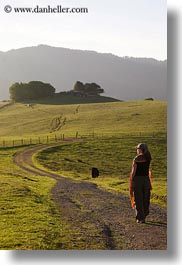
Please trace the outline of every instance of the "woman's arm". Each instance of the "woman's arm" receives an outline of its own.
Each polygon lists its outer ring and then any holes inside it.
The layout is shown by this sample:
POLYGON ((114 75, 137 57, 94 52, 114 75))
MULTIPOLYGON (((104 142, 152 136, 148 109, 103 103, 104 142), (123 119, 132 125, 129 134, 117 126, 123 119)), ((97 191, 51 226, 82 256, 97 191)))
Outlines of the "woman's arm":
POLYGON ((134 197, 132 183, 133 177, 135 176, 137 165, 134 159, 132 165, 132 166, 130 174, 129 188, 130 198, 132 208, 136 207, 135 206, 134 197))
POLYGON ((132 181, 135 175, 136 171, 137 165, 134 159, 133 161, 130 174, 129 189, 131 194, 133 192, 132 185, 132 181))
POLYGON ((150 188, 152 191, 152 172, 153 171, 149 170, 149 174, 150 184, 150 188))
POLYGON ((132 181, 134 176, 135 176, 136 171, 137 167, 137 165, 134 159, 133 161, 130 175, 130 181, 132 181))

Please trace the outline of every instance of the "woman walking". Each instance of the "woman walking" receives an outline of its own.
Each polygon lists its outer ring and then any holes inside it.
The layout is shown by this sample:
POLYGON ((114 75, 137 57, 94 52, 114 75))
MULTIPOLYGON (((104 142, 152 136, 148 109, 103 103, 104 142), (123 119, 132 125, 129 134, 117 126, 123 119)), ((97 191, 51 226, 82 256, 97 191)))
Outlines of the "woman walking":
POLYGON ((142 143, 141 143, 137 145, 137 156, 134 158, 130 175, 130 196, 131 200, 132 208, 136 207, 136 219, 137 223, 145 223, 145 219, 148 214, 149 214, 150 196, 150 190, 152 189, 151 180, 151 173, 149 169, 151 160, 151 155, 146 144, 142 143))

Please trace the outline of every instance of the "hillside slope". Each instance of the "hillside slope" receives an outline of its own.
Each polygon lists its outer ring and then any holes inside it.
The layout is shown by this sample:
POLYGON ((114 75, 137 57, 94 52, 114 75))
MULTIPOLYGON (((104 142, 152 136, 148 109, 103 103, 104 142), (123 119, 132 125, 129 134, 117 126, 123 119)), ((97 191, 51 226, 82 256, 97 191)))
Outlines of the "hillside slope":
POLYGON ((77 132, 81 135, 87 135, 92 133, 106 135, 115 135, 123 133, 128 134, 132 133, 137 134, 141 133, 150 134, 153 132, 160 133, 166 133, 166 120, 167 112, 166 110, 167 106, 166 102, 142 100, 144 101, 121 102, 101 103, 88 104, 58 105, 35 104, 30 107, 25 104, 16 103, 12 105, 8 105, 0 110, 0 137, 18 137, 34 135, 42 135, 56 133, 60 134, 73 135, 77 132), (63 125, 55 130, 57 125, 63 125))
POLYGON ((9 98, 9 87, 15 82, 28 82, 33 80, 37 80, 50 83, 55 87, 57 92, 71 90, 77 80, 81 81, 84 83, 97 82, 105 91, 105 95, 123 100, 129 100, 142 99, 150 97, 161 100, 166 100, 166 84, 167 66, 166 61, 158 61, 153 59, 141 58, 118 57, 111 54, 103 54, 91 51, 71 50, 72 49, 50 47, 43 45, 39 46, 19 49, 6 52, 0 52, 0 67, 1 71, 0 82, 0 100, 9 98))

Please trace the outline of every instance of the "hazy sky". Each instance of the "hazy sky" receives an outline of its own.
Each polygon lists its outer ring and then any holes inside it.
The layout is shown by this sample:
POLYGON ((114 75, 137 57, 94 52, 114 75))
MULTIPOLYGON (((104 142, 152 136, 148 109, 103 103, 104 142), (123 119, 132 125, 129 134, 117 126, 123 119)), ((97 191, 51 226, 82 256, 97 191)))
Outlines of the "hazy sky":
POLYGON ((33 46, 40 44, 45 44, 53 46, 62 47, 85 50, 94 50, 100 52, 112 53, 121 56, 146 57, 156 58, 162 60, 167 58, 167 13, 166 0, 74 0, 0 0, 0 51, 5 51, 22 47, 33 46), (47 7, 49 4, 52 9, 58 5, 71 8, 76 7, 84 7, 88 8, 88 13, 83 14, 29 13, 15 13, 13 9, 11 13, 6 13, 3 8, 8 5, 13 8, 20 7, 27 7, 34 8, 38 5, 40 7, 47 7))

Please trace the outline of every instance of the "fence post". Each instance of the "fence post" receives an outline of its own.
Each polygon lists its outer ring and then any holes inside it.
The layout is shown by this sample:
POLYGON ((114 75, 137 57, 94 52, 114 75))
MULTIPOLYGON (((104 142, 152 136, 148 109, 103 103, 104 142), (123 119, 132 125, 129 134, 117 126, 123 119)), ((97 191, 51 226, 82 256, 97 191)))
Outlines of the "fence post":
POLYGON ((21 139, 21 145, 23 145, 23 139, 21 139))

